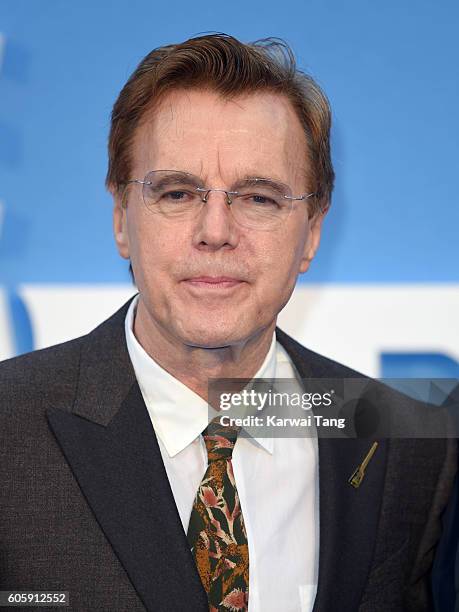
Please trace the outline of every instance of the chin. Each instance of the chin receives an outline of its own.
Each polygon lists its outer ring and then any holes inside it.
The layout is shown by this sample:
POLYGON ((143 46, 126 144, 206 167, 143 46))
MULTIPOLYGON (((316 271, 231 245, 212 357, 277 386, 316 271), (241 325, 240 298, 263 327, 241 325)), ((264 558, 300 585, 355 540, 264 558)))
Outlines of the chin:
POLYGON ((194 326, 190 325, 191 321, 189 321, 186 326, 181 331, 181 335, 185 343, 192 346, 199 346, 207 348, 217 348, 234 344, 243 340, 250 334, 245 332, 241 325, 235 322, 224 324, 216 325, 211 322, 200 322, 194 326))

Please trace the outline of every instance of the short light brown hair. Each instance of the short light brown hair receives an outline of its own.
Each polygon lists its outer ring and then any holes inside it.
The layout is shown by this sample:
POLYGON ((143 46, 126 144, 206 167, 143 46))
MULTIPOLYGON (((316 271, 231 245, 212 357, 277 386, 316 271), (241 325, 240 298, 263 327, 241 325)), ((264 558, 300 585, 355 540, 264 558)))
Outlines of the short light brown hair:
POLYGON ((132 166, 131 149, 135 132, 146 112, 153 110, 165 93, 174 89, 206 87, 227 98, 263 91, 281 94, 287 97, 302 124, 308 147, 307 154, 308 166, 306 170, 308 186, 316 195, 314 202, 317 209, 326 210, 330 204, 334 181, 334 174, 330 152, 331 111, 327 98, 313 78, 297 68, 293 52, 287 43, 279 38, 270 37, 245 44, 228 34, 216 33, 191 38, 181 43, 162 46, 151 51, 139 64, 122 89, 113 107, 108 145, 108 170, 106 178, 106 187, 117 192, 125 181, 129 180, 132 166))

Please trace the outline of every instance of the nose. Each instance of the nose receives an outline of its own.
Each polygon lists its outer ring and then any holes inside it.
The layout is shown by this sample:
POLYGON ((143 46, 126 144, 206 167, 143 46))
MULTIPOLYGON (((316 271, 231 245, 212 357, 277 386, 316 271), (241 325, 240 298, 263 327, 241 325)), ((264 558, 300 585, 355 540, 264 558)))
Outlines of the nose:
POLYGON ((203 194, 203 204, 196 221, 193 237, 193 241, 196 247, 209 250, 216 250, 223 247, 228 248, 234 248, 237 244, 239 239, 237 227, 231 211, 231 206, 228 202, 231 198, 223 189, 212 189, 203 194))

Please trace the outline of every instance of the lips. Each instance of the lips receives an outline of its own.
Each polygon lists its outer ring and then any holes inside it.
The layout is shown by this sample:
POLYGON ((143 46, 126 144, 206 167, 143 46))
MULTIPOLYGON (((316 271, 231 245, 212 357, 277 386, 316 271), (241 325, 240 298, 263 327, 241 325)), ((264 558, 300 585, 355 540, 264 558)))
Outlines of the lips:
POLYGON ((193 282, 203 282, 213 284, 223 283, 226 282, 230 283, 241 282, 240 280, 232 277, 218 276, 214 277, 210 276, 201 276, 199 277, 193 277, 185 280, 193 282))
POLYGON ((234 277, 220 276, 200 276, 198 277, 193 277, 185 280, 186 285, 199 289, 207 289, 211 290, 222 289, 229 289, 243 284, 245 282, 234 277))

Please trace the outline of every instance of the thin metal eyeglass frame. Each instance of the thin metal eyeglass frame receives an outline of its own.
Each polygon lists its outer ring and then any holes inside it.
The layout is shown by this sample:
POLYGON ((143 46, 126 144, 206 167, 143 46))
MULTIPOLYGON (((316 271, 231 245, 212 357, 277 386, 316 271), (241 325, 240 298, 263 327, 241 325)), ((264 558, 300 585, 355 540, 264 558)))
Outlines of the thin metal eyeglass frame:
MULTIPOLYGON (((195 187, 196 191, 201 192, 205 192, 205 196, 200 200, 204 203, 207 203, 208 196, 211 191, 219 191, 225 193, 227 197, 227 204, 231 206, 232 202, 230 195, 238 196, 240 193, 236 191, 226 190, 219 188, 195 187)), ((126 184, 137 183, 143 185, 147 185, 151 184, 151 181, 145 181, 146 177, 152 172, 176 172, 196 178, 195 175, 183 171, 171 170, 167 170, 158 170, 150 171, 145 175, 144 180, 132 179, 119 184, 126 184)), ((311 197, 317 195, 317 194, 313 192, 308 194, 306 193, 299 196, 289 196, 282 193, 282 197, 289 200, 306 200, 311 197)), ((259 181, 270 180, 270 179, 259 177, 253 177, 251 180, 259 181)), ((286 185, 285 186, 290 190, 290 186, 286 185)))

